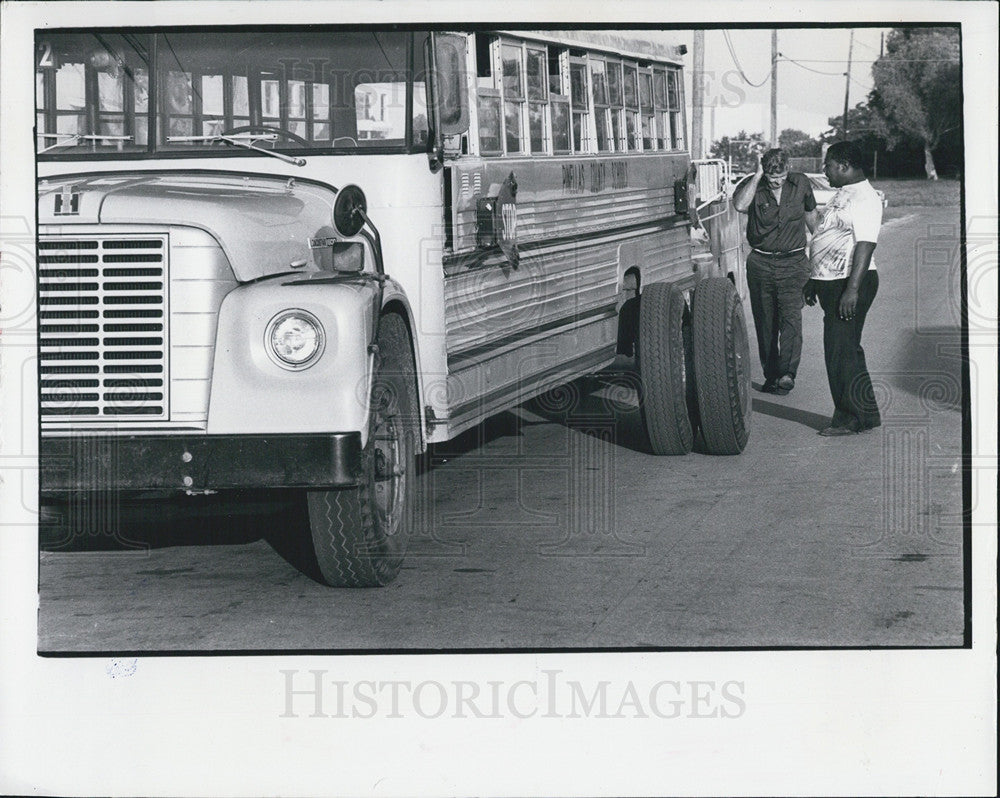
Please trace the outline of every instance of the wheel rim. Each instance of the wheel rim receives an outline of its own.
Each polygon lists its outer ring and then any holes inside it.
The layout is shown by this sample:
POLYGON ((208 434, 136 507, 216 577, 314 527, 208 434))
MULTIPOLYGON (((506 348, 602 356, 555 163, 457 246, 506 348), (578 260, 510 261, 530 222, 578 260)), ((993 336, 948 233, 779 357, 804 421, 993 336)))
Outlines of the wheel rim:
POLYGON ((373 403, 374 422, 373 435, 374 502, 378 525, 388 537, 397 533, 402 520, 402 510, 407 478, 405 452, 398 412, 391 412, 391 390, 384 387, 376 392, 373 403))

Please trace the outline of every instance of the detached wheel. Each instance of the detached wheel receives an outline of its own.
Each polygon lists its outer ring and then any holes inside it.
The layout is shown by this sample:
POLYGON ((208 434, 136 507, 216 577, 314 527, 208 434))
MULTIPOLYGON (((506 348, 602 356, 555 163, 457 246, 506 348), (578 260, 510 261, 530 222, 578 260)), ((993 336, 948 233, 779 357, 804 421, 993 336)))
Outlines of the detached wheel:
POLYGON ((642 354, 640 367, 641 389, 640 404, 643 424, 654 455, 681 455, 690 452, 693 446, 693 428, 689 403, 689 375, 685 328, 685 303, 683 293, 674 286, 664 283, 655 283, 647 286, 641 296, 639 316, 639 349, 642 354))
POLYGON ((373 587, 386 585, 396 577, 403 561, 411 526, 415 497, 418 420, 414 362, 406 325, 400 315, 389 313, 380 320, 377 335, 378 353, 372 390, 367 443, 362 455, 363 479, 358 487, 308 492, 308 509, 312 544, 322 580, 333 587, 373 587))
POLYGON ((692 306, 693 355, 696 391, 702 432, 708 453, 722 455, 740 454, 748 441, 751 414, 749 371, 749 342, 743 308, 734 286, 726 277, 706 278, 695 287, 692 306))

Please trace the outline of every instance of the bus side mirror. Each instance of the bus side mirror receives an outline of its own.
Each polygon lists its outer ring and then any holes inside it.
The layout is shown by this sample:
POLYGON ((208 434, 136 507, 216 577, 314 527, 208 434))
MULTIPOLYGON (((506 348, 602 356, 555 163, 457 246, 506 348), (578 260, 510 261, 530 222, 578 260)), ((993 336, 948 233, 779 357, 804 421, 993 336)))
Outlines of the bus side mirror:
POLYGON ((434 73, 433 78, 435 83, 434 102, 439 135, 446 137, 461 135, 469 130, 469 103, 467 79, 466 37, 458 34, 435 34, 433 40, 434 73))

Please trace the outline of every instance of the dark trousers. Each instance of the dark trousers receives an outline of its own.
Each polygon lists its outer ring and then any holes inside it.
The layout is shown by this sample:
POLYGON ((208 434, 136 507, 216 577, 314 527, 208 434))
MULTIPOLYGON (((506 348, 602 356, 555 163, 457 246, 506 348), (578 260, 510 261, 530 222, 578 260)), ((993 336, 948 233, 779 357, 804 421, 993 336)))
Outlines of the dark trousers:
POLYGON ((878 272, 869 271, 865 274, 859 287, 857 303, 853 317, 848 320, 841 319, 838 312, 839 302, 847 280, 813 281, 820 304, 824 312, 824 350, 827 374, 835 408, 831 426, 851 428, 858 431, 880 426, 881 421, 861 342, 862 332, 867 313, 876 295, 878 287, 878 272))
POLYGON ((786 374, 795 377, 801 357, 803 289, 810 276, 810 266, 804 252, 789 256, 768 256, 751 250, 747 260, 747 281, 760 358, 766 380, 775 381, 786 374))

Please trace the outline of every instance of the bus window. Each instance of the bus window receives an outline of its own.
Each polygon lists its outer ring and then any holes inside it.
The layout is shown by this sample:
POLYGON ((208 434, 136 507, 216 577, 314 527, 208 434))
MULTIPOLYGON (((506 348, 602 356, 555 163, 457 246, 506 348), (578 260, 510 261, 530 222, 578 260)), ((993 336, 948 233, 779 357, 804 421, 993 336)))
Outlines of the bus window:
POLYGON ((224 133, 272 135, 270 146, 283 149, 295 146, 345 148, 400 145, 406 142, 408 73, 406 33, 362 31, 331 34, 274 32, 215 32, 207 33, 160 33, 158 74, 165 76, 165 87, 159 98, 160 146, 194 149, 212 146, 211 141, 176 141, 179 136, 216 136, 224 133))
POLYGON ((409 68, 410 33, 394 31, 228 31, 202 32, 41 34, 36 52, 36 117, 39 152, 48 157, 77 157, 94 152, 152 152, 162 149, 221 154, 216 136, 241 134, 261 146, 284 149, 377 147, 401 149, 407 142, 408 129, 427 130, 407 117, 412 81, 409 68), (155 84, 156 97, 150 103, 149 90, 155 84), (150 63, 153 50, 157 53, 157 64, 150 63))
POLYGON ((624 69, 624 74, 626 134, 626 147, 628 151, 634 152, 639 150, 638 127, 638 111, 639 107, 638 92, 638 73, 635 65, 625 64, 624 69))
POLYGON ((623 129, 623 114, 624 102, 622 80, 622 67, 620 62, 607 61, 607 79, 609 95, 611 124, 613 147, 618 152, 627 150, 623 129))
POLYGON ((547 130, 548 104, 548 77, 546 73, 548 57, 546 51, 528 47, 526 51, 527 61, 527 82, 529 129, 529 145, 532 153, 544 154, 549 151, 547 130))
POLYGON ((39 151, 65 152, 75 147, 89 152, 116 151, 126 152, 145 149, 148 141, 148 129, 149 37, 144 35, 105 34, 100 36, 85 34, 51 34, 39 38, 36 59, 36 119, 39 151))
POLYGON ((412 140, 415 145, 426 145, 429 134, 428 89, 426 79, 426 54, 429 43, 429 35, 420 35, 415 38, 413 49, 414 67, 413 100, 412 105, 412 140))
POLYGON ((570 65, 571 105, 572 109, 573 149, 576 152, 590 152, 589 141, 589 97, 586 60, 580 59, 572 59, 570 65))
POLYGON ((656 148, 660 150, 671 149, 669 118, 667 101, 666 80, 665 72, 661 69, 656 69, 653 74, 654 86, 653 96, 655 111, 656 148))
POLYGON ((684 130, 679 82, 679 70, 672 69, 667 72, 668 101, 670 124, 671 148, 677 150, 684 148, 684 130))
POLYGON ((606 67, 604 60, 592 57, 589 60, 593 93, 596 142, 598 152, 606 152, 614 149, 611 131, 609 96, 606 67))
POLYGON ((565 52, 550 46, 548 50, 549 106, 551 116, 552 134, 552 146, 554 154, 568 154, 571 150, 571 123, 569 90, 566 74, 567 70, 563 61, 569 57, 565 52))
POLYGON ((504 106, 504 120, 506 152, 512 154, 523 152, 523 127, 524 87, 522 64, 522 49, 520 45, 504 43, 501 48, 502 70, 502 87, 504 106))
POLYGON ((502 154, 500 101, 500 94, 497 90, 480 88, 478 92, 477 101, 480 152, 484 155, 497 155, 502 154))
POLYGON ((477 76, 477 107, 479 134, 479 150, 482 155, 502 155, 501 95, 494 84, 492 52, 492 39, 485 34, 475 33, 477 76))
POLYGON ((644 151, 654 150, 653 123, 653 108, 652 73, 647 69, 643 69, 639 74, 640 114, 641 112, 642 146, 644 151))

